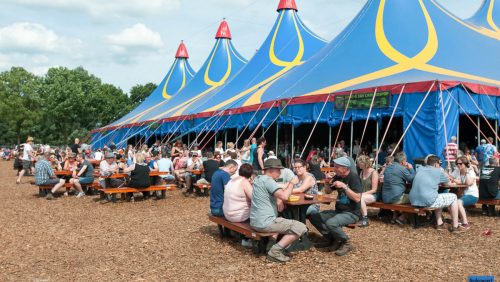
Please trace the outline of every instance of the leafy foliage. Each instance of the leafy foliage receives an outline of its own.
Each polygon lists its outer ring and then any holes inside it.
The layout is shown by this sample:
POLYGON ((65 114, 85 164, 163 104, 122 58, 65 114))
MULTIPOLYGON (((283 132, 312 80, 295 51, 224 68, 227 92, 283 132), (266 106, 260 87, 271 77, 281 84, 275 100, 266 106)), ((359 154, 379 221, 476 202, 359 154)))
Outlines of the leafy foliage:
POLYGON ((132 88, 130 99, 121 89, 109 84, 103 84, 99 78, 89 73, 82 67, 71 69, 61 67, 49 69, 45 77, 38 77, 19 67, 14 67, 7 71, 0 73, 0 127, 0 144, 10 144, 24 142, 27 136, 35 136, 35 143, 46 143, 55 145, 64 144, 71 144, 73 139, 77 137, 86 142, 90 137, 90 130, 107 125, 130 111, 156 88, 155 84, 136 85, 132 88))

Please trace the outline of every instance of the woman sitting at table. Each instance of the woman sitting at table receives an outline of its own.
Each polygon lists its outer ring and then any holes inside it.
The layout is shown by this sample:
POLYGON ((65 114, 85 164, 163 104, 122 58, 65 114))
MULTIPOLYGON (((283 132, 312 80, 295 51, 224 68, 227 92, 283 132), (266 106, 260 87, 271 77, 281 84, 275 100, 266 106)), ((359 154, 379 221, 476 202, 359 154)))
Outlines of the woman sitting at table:
MULTIPOLYGON (((226 184, 224 192, 223 212, 226 219, 231 222, 249 222, 251 203, 253 188, 251 181, 251 177, 253 173, 253 167, 249 164, 242 164, 238 170, 239 175, 234 177, 226 184)), ((247 238, 242 238, 241 246, 250 247, 252 246, 251 241, 247 238)))
POLYGON ((464 206, 471 206, 477 203, 479 196, 479 192, 478 188, 476 184, 476 174, 473 168, 471 168, 471 164, 466 156, 461 156, 456 161, 456 168, 450 176, 450 182, 457 184, 464 185, 464 184, 468 186, 464 192, 463 196, 458 199, 458 205, 459 221, 461 218, 461 224, 466 230, 470 228, 470 226, 468 223, 466 212, 464 206))
POLYGON ((184 183, 185 179, 185 174, 187 166, 187 162, 189 158, 188 156, 189 156, 187 149, 186 151, 183 151, 181 157, 179 157, 175 158, 173 162, 174 168, 174 173, 175 179, 179 182, 184 183))
POLYGON ((74 153, 69 153, 71 154, 67 154, 67 158, 63 166, 63 170, 69 171, 73 171, 77 168, 78 164, 78 163, 76 160, 76 154, 74 153))
MULTIPOLYGON (((138 152, 135 156, 136 162, 123 170, 124 174, 130 172, 130 179, 127 186, 133 188, 146 188, 150 187, 150 175, 149 177, 150 169, 145 162, 144 154, 138 152)), ((133 200, 133 193, 127 193, 128 200, 133 200)), ((149 192, 144 192, 143 194, 145 200, 149 196, 149 192)))
MULTIPOLYGON (((301 159, 296 159, 293 163, 293 168, 298 179, 298 183, 293 187, 293 193, 304 193, 308 194, 317 195, 318 193, 318 187, 316 181, 316 179, 313 174, 307 172, 307 165, 305 161, 301 159)), ((320 205, 310 205, 306 212, 306 216, 319 212, 320 205)))
POLYGON ((57 159, 55 155, 56 154, 51 154, 49 158, 50 164, 52 168, 54 171, 58 171, 62 170, 62 166, 61 165, 57 159))
POLYGON ((357 160, 358 167, 361 169, 360 176, 362 188, 361 201, 361 213, 362 217, 361 220, 360 227, 367 227, 369 224, 367 214, 367 205, 376 201, 376 198, 379 180, 379 176, 376 170, 372 168, 372 162, 369 157, 365 155, 360 155, 357 160))

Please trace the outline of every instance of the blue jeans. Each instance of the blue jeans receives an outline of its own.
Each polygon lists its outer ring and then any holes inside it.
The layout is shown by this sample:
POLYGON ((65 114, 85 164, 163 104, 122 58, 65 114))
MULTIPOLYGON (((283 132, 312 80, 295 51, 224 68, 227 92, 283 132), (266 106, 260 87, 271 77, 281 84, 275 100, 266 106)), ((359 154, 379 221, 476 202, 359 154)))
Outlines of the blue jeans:
POLYGON ((497 196, 495 198, 496 200, 500 200, 500 190, 497 194, 497 196))
POLYGON ((313 214, 319 213, 320 207, 319 205, 310 205, 307 210, 306 212, 306 216, 309 216, 313 214))
POLYGON ((326 238, 331 240, 335 240, 345 242, 349 239, 347 235, 343 232, 342 227, 355 223, 359 220, 358 216, 352 213, 348 212, 341 212, 339 213, 334 210, 331 210, 313 214, 309 217, 310 221, 315 228, 326 238))
POLYGON ((460 199, 462 202, 464 207, 467 206, 472 206, 476 204, 478 200, 478 198, 471 195, 465 195, 460 198, 460 199))
POLYGON ((224 214, 222 209, 211 209, 211 214, 214 216, 220 217, 224 217, 224 214))

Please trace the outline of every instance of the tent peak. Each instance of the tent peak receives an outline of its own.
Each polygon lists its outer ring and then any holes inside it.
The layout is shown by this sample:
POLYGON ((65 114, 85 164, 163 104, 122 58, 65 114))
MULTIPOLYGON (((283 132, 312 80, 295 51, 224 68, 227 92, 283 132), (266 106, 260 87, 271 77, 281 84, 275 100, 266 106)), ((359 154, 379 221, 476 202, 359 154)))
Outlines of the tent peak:
POLYGON ((221 22, 215 37, 216 39, 223 38, 231 39, 232 38, 230 30, 225 18, 223 18, 222 22, 221 22))
POLYGON ((180 43, 175 57, 178 58, 189 58, 188 54, 187 49, 182 39, 180 43))
POLYGON ((295 0, 280 0, 280 2, 277 11, 279 11, 285 9, 292 9, 296 11, 298 11, 298 9, 295 0))

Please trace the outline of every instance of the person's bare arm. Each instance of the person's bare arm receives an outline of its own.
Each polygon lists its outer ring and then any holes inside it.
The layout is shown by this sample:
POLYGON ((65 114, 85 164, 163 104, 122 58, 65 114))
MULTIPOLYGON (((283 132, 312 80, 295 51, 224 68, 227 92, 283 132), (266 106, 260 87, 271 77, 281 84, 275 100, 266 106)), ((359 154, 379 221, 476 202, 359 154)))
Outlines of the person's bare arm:
POLYGON ((296 188, 293 189, 293 192, 296 193, 303 193, 309 189, 310 188, 314 186, 315 184, 314 178, 309 175, 307 175, 306 178, 300 187, 296 188))

